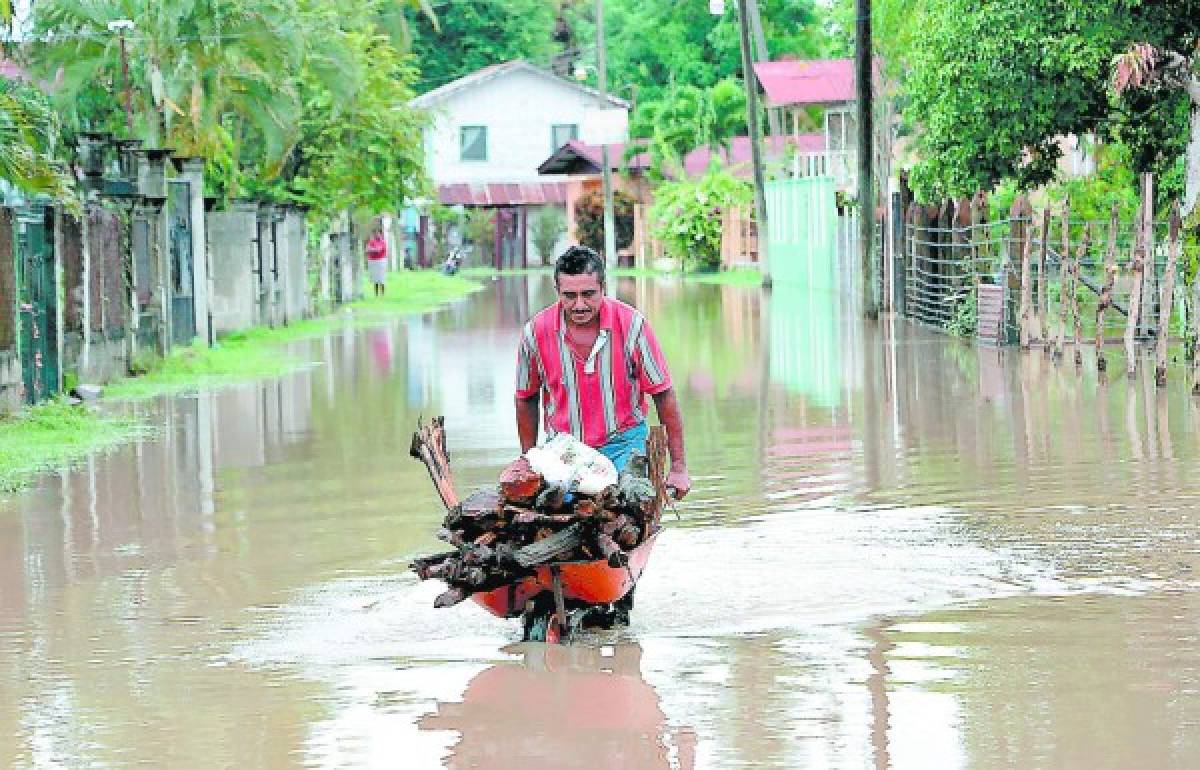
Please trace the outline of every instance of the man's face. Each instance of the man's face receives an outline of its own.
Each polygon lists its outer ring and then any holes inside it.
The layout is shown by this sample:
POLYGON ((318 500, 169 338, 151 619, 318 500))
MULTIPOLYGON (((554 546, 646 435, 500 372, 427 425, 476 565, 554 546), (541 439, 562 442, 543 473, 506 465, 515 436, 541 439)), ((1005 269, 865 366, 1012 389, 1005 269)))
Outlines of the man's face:
POLYGON ((598 318, 599 309, 603 296, 603 287, 595 273, 585 273, 576 275, 560 274, 557 281, 558 296, 567 320, 574 324, 582 326, 590 324, 598 318))

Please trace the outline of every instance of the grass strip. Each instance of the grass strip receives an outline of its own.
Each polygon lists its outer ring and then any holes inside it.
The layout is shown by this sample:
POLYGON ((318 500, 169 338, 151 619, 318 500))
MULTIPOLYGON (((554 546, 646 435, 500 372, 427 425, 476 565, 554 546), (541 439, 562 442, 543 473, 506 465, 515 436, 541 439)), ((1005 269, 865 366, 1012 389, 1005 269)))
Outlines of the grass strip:
POLYGON ((153 435, 153 430, 131 417, 105 414, 85 405, 72 406, 65 401, 54 401, 33 407, 24 412, 0 419, 0 494, 12 493, 27 485, 38 475, 73 465, 95 452, 106 450, 128 441, 153 435))
POLYGON ((687 282, 696 283, 728 285, 758 286, 762 284, 762 273, 755 268, 737 268, 712 272, 696 272, 660 271, 648 268, 617 268, 611 273, 618 277, 679 278, 687 282))
POLYGON ((407 271, 389 274, 386 294, 382 297, 368 296, 341 308, 333 314, 276 328, 258 327, 222 337, 212 348, 200 345, 176 348, 167 357, 144 363, 144 373, 114 382, 105 389, 106 399, 137 400, 168 394, 280 376, 306 365, 305 361, 287 353, 282 346, 286 343, 323 336, 347 324, 368 325, 379 323, 391 317, 427 312, 482 288, 481 284, 458 276, 447 276, 431 271, 407 271))

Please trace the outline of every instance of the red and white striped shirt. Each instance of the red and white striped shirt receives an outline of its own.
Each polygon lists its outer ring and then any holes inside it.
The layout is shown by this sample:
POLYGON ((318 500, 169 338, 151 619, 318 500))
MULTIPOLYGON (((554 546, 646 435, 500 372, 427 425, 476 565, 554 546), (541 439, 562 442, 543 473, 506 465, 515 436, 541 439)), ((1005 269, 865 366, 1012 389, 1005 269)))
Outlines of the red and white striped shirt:
POLYGON ((606 297, 602 299, 599 311, 600 332, 586 361, 574 353, 567 341, 561 304, 557 302, 541 311, 525 325, 518 353, 516 394, 520 398, 530 398, 541 390, 546 434, 570 433, 590 446, 601 447, 615 434, 639 424, 646 416, 646 396, 664 392, 673 386, 665 359, 649 324, 640 312, 623 302, 606 297))

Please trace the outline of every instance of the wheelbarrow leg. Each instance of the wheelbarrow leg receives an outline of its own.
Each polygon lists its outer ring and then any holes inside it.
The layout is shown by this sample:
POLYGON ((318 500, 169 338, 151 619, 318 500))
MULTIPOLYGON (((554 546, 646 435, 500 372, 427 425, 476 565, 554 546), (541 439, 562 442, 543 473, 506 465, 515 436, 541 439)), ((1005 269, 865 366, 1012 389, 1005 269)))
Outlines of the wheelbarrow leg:
POLYGON ((563 592, 561 574, 558 567, 551 567, 552 585, 555 608, 555 613, 551 620, 551 624, 547 629, 547 643, 560 643, 568 633, 568 620, 563 592))

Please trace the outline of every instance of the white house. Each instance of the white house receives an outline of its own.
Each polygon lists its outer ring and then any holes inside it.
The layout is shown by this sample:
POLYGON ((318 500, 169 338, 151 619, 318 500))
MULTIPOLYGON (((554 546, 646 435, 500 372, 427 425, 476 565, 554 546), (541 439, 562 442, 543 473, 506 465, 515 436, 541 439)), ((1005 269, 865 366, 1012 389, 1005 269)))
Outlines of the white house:
MULTIPOLYGON (((518 266, 543 261, 548 255, 536 255, 530 232, 533 214, 543 206, 566 207, 566 185, 560 176, 539 176, 538 167, 556 150, 574 138, 593 144, 611 125, 614 116, 627 121, 628 103, 519 60, 490 66, 421 95, 410 103, 431 113, 431 122, 425 136, 426 170, 437 188, 438 199, 442 204, 489 208, 496 213, 495 241, 491 248, 496 266, 518 266)), ((437 255, 429 255, 423 262, 430 263, 437 255)))

